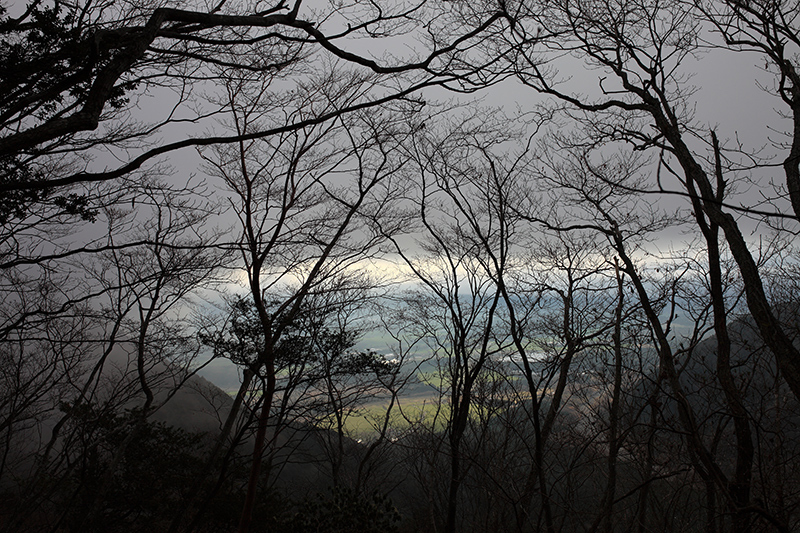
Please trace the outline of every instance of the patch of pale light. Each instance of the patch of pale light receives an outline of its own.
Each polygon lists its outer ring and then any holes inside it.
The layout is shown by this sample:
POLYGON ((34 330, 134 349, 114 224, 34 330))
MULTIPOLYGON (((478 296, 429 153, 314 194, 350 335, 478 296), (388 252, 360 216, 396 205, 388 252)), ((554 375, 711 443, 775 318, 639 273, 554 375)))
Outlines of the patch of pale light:
MULTIPOLYGON (((415 282, 410 269, 406 266, 390 259, 372 258, 366 258, 358 261, 354 261, 335 269, 337 275, 362 275, 375 287, 391 287, 403 289, 415 282)), ((315 265, 315 260, 310 260, 306 263, 298 265, 289 270, 276 269, 272 272, 263 274, 261 278, 261 286, 278 288, 282 286, 291 287, 306 280, 306 276, 315 265)), ((226 284, 226 289, 235 294, 249 291, 250 273, 243 267, 230 269, 229 280, 226 284)))
POLYGON ((353 263, 344 270, 348 272, 364 274, 379 286, 389 286, 400 289, 406 288, 408 284, 416 283, 408 266, 397 261, 387 258, 366 258, 366 259, 353 263))
MULTIPOLYGON (((507 354, 502 357, 501 362, 505 363, 522 364, 522 355, 514 353, 516 354, 507 354)), ((542 360, 546 358, 546 353, 542 351, 530 351, 525 354, 528 361, 537 361, 542 360)))

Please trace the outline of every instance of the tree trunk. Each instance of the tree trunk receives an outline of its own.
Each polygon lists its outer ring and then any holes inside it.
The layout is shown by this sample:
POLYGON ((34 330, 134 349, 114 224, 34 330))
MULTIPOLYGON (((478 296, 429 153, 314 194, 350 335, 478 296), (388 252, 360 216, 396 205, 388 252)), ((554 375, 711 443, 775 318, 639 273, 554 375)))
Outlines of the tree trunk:
POLYGON ((272 402, 276 387, 274 357, 270 354, 265 365, 266 377, 266 383, 257 433, 255 441, 247 493, 238 529, 238 533, 248 533, 255 504, 257 490, 266 438, 266 434, 272 402))

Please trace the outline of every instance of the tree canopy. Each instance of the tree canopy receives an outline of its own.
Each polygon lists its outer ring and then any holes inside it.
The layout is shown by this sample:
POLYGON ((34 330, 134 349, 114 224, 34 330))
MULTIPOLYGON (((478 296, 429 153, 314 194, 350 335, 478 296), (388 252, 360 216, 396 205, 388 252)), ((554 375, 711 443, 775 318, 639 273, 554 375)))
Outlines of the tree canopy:
POLYGON ((800 220, 800 7, 784 0, 491 0, 138 2, 36 0, 0 7, 0 527, 16 531, 315 531, 323 527, 386 527, 403 531, 793 531, 800 525, 798 265, 797 233, 800 220), (739 123, 740 108, 715 117, 695 76, 724 68, 740 68, 748 86, 729 85, 710 98, 769 99, 775 112, 757 124, 739 123), (202 379, 218 367, 237 377, 225 392, 202 379))

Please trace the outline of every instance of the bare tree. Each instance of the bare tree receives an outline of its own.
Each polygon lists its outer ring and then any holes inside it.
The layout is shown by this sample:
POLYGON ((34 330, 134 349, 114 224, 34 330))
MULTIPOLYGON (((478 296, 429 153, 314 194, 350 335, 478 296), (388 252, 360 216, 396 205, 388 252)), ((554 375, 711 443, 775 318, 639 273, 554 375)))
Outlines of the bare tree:
POLYGON ((571 198, 580 209, 571 211, 571 219, 542 221, 548 227, 570 231, 592 228, 606 235, 618 256, 623 270, 630 280, 649 323, 659 364, 659 379, 668 385, 679 426, 686 440, 688 458, 692 468, 703 481, 707 492, 706 522, 708 530, 716 530, 718 519, 716 496, 721 495, 733 518, 728 525, 734 530, 748 530, 752 516, 758 516, 781 529, 787 527, 775 514, 755 504, 749 495, 754 463, 753 438, 749 431, 751 415, 744 404, 746 381, 732 371, 731 352, 727 331, 729 310, 737 307, 738 293, 732 275, 723 269, 721 251, 713 237, 713 225, 704 225, 703 219, 696 222, 705 230, 707 260, 698 263, 679 256, 660 261, 655 268, 663 268, 663 281, 658 283, 637 262, 631 249, 637 239, 662 225, 656 212, 646 219, 631 206, 625 207, 626 191, 640 190, 628 160, 600 156, 595 160, 583 153, 565 167, 551 167, 549 174, 560 189, 560 198, 571 198), (710 331, 717 335, 714 368, 691 374, 685 369, 698 366, 699 344, 710 331), (710 401, 715 407, 704 408, 695 390, 719 390, 725 400, 721 405, 714 398, 710 401), (692 319, 690 331, 680 334, 670 333, 680 311, 692 319), (716 452, 728 438, 735 453, 734 465, 728 473, 727 459, 716 452), (732 433, 723 428, 732 420, 734 428, 732 433), (717 418, 719 411, 726 412, 725 418, 717 418), (708 386, 708 380, 719 384, 708 386), (693 271, 693 262, 700 272, 693 271))
POLYGON ((215 81, 218 69, 239 69, 273 79, 303 79, 303 73, 325 56, 386 77, 388 90, 359 94, 346 106, 319 115, 263 129, 251 128, 241 140, 263 138, 324 122, 348 111, 367 108, 410 94, 419 87, 456 81, 475 72, 474 68, 454 76, 441 69, 478 43, 484 30, 497 24, 503 15, 494 13, 475 29, 449 37, 447 44, 436 38, 425 42, 425 51, 405 61, 385 62, 348 50, 346 43, 353 38, 414 34, 413 25, 447 11, 418 2, 390 6, 334 6, 318 12, 305 9, 302 1, 246 4, 223 1, 211 8, 201 4, 145 8, 132 3, 90 2, 70 4, 34 2, 20 15, 1 14, 6 53, 0 68, 4 72, 0 151, 4 176, 2 190, 13 193, 4 200, 8 211, 23 209, 26 204, 42 200, 49 189, 81 182, 113 179, 131 173, 156 158, 185 147, 239 142, 241 135, 191 137, 182 132, 183 139, 152 146, 154 133, 169 125, 198 124, 224 110, 217 108, 198 108, 195 93, 215 81), (171 93, 172 107, 135 126, 127 119, 147 95, 171 93), (80 162, 100 150, 131 149, 134 153, 121 156, 122 163, 93 167, 80 162), (72 167, 58 163, 66 158, 72 167))
MULTIPOLYGON (((370 229, 377 218, 394 225, 392 202, 403 182, 398 171, 405 159, 398 150, 399 144, 408 134, 397 110, 387 115, 353 114, 300 130, 291 130, 274 139, 242 141, 235 147, 221 146, 205 157, 210 173, 220 177, 231 191, 231 210, 238 216, 240 236, 235 245, 244 263, 248 289, 258 316, 263 341, 248 364, 250 372, 261 380, 263 388, 250 484, 241 530, 247 529, 254 500, 269 419, 276 390, 276 348, 287 329, 301 314, 307 299, 332 289, 326 281, 343 275, 380 251, 381 236, 370 229)), ((239 136, 258 129, 279 109, 292 117, 338 109, 352 101, 356 85, 370 88, 373 80, 355 73, 348 77, 331 65, 331 71, 320 73, 320 77, 289 102, 273 101, 264 80, 231 77, 228 82, 228 97, 233 127, 239 136)))
POLYGON ((476 387, 492 358, 502 352, 503 336, 498 330, 501 294, 493 278, 493 267, 482 245, 481 239, 489 239, 494 243, 503 238, 502 221, 496 229, 491 204, 483 202, 493 194, 490 186, 485 190, 483 178, 491 182, 492 176, 481 175, 485 168, 479 154, 509 138, 491 125, 484 127, 476 121, 454 126, 452 130, 427 125, 415 140, 413 156, 420 183, 413 199, 425 254, 419 257, 408 252, 395 240, 396 251, 422 286, 406 298, 408 320, 415 325, 417 337, 424 338, 438 363, 437 381, 441 379, 441 392, 445 401, 442 414, 445 424, 448 468, 444 531, 459 530, 459 499, 468 465, 463 463, 470 418, 474 410, 476 387), (490 212, 482 211, 485 204, 490 212))
MULTIPOLYGON (((725 190, 713 187, 715 167, 705 162, 710 159, 694 148, 694 137, 709 138, 693 121, 689 93, 681 74, 683 64, 698 48, 699 21, 690 5, 679 3, 668 6, 646 2, 606 8, 578 6, 568 2, 555 4, 541 12, 520 6, 517 25, 512 37, 519 59, 513 66, 522 82, 541 93, 554 96, 573 108, 594 130, 597 139, 619 140, 639 149, 660 150, 661 163, 680 187, 678 193, 695 200, 693 209, 699 209, 722 231, 744 281, 748 305, 782 369, 785 378, 796 394, 800 394, 800 372, 797 367, 798 353, 776 319, 766 295, 756 260, 726 198, 717 195, 725 190), (569 50, 613 78, 613 83, 605 76, 599 77, 599 91, 592 95, 576 96, 562 90, 557 83, 554 69, 546 65, 546 54, 539 54, 536 47, 541 45, 546 50, 569 50), (543 32, 531 32, 533 25, 543 28, 543 32)), ((641 184, 643 189, 667 193, 659 179, 654 187, 641 184)), ((713 155, 714 142, 707 142, 713 155)))
MULTIPOLYGON (((92 431, 81 424, 90 412, 101 418, 111 413, 115 415, 141 401, 137 427, 142 427, 196 369, 197 346, 186 318, 194 312, 189 296, 214 283, 221 253, 207 246, 214 237, 194 227, 211 213, 185 190, 171 189, 154 179, 127 193, 138 199, 151 217, 132 226, 137 214, 113 203, 96 216, 109 222, 108 246, 91 246, 82 253, 54 254, 46 260, 41 258, 24 268, 64 276, 57 292, 41 294, 58 306, 52 315, 40 306, 44 299, 34 301, 16 300, 17 309, 28 312, 28 319, 6 324, 6 335, 2 342, 10 364, 14 360, 20 375, 30 377, 13 392, 12 406, 27 403, 26 409, 12 414, 6 435, 12 451, 30 454, 29 475, 17 470, 13 473, 32 487, 13 522, 40 519, 40 512, 52 511, 44 502, 57 493, 65 499, 71 490, 72 479, 81 479, 80 459, 73 454, 94 447, 92 431), (24 436, 25 442, 12 438, 11 430, 33 416, 37 423, 24 436), (23 354, 37 348, 40 360, 17 359, 14 346, 23 354), (31 365, 43 368, 30 375, 31 365), (82 439, 85 446, 72 445, 82 439), (37 380, 44 370, 45 380, 37 380), (50 337, 50 348, 43 344, 50 337)), ((88 498, 97 502, 117 469, 112 461, 98 490, 88 498)), ((68 511, 74 515, 79 510, 55 507, 52 514, 63 520, 68 511)), ((93 504, 86 504, 87 520, 96 518, 93 504)), ((125 451, 125 444, 114 450, 117 463, 125 451)), ((14 292, 4 291, 3 296, 10 302, 16 299, 14 292)), ((128 442, 136 436, 137 430, 129 427, 128 442)), ((8 266, 4 274, 19 270, 19 266, 8 266)), ((78 482, 75 494, 88 490, 78 482)))
POLYGON ((762 57, 766 63, 764 68, 774 79, 774 87, 767 89, 774 94, 788 110, 787 115, 791 122, 791 127, 785 134, 787 141, 774 144, 780 152, 785 152, 782 163, 786 184, 775 189, 773 197, 769 199, 777 214, 783 211, 783 203, 787 198, 796 219, 800 219, 800 138, 798 127, 800 123, 800 74, 797 69, 797 60, 790 49, 800 43, 800 36, 796 27, 797 7, 783 2, 769 0, 747 3, 732 1, 710 2, 697 2, 690 5, 711 25, 722 40, 718 46, 728 52, 752 53, 762 57))

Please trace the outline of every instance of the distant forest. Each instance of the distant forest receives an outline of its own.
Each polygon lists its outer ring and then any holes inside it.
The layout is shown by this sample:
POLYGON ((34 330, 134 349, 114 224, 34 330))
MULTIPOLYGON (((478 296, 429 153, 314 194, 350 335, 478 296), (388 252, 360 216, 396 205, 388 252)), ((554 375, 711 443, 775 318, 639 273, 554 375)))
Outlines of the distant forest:
POLYGON ((0 3, 0 532, 518 533, 791 532, 800 530, 800 6, 788 0, 382 0, 44 1, 0 3))

